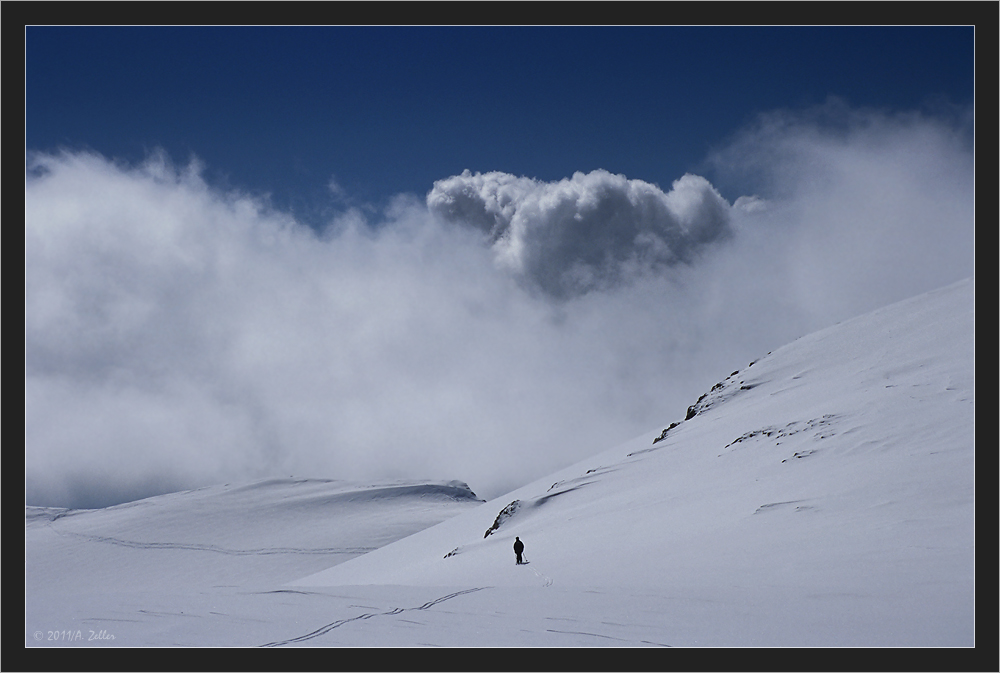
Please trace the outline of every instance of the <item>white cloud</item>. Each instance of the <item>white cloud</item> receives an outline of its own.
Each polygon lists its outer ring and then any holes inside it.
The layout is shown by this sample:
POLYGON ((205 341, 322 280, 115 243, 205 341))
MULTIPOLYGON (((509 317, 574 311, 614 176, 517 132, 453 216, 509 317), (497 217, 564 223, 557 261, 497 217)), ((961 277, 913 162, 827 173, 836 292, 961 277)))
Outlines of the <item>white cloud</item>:
POLYGON ((927 119, 906 124, 885 117, 881 123, 834 135, 808 120, 747 134, 724 157, 729 167, 756 170, 759 199, 741 199, 731 208, 703 178, 685 175, 668 191, 601 171, 549 184, 499 173, 456 176, 436 183, 426 204, 401 196, 374 223, 354 208, 319 233, 247 195, 218 193, 201 181, 198 165, 176 168, 160 156, 139 167, 120 166, 89 153, 31 156, 25 182, 25 474, 29 504, 97 506, 155 493, 236 479, 288 474, 359 480, 401 476, 465 480, 482 496, 493 496, 608 446, 682 418, 687 405, 727 373, 802 334, 859 312, 973 274, 972 154, 949 127, 927 119))
POLYGON ((553 297, 568 298, 596 289, 607 289, 629 281, 638 273, 692 261, 699 248, 726 236, 730 206, 703 177, 687 175, 676 181, 668 194, 649 183, 598 170, 585 174, 577 172, 570 178, 551 183, 497 172, 473 174, 469 172, 436 182, 426 199, 430 211, 445 220, 473 226, 488 234, 497 262, 553 297))
POLYGON ((721 174, 767 195, 766 210, 747 209, 748 202, 737 201, 745 221, 766 231, 773 245, 782 249, 796 303, 820 317, 841 319, 973 274, 975 225, 974 172, 971 117, 947 121, 917 113, 894 114, 852 109, 836 99, 825 105, 801 112, 777 111, 763 116, 713 158, 721 174))

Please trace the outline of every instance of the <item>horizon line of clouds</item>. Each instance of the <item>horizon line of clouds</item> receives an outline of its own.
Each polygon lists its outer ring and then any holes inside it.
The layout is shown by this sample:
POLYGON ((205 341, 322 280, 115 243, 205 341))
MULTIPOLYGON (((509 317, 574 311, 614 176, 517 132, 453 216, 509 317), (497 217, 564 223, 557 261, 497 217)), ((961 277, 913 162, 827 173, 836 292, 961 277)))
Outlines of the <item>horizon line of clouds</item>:
POLYGON ((711 158, 722 171, 757 170, 761 190, 728 203, 703 176, 683 175, 666 192, 649 183, 599 170, 549 183, 502 173, 464 173, 437 181, 424 199, 402 194, 379 214, 352 205, 318 231, 251 194, 216 190, 205 183, 197 160, 179 168, 160 152, 138 166, 127 166, 88 152, 28 155, 25 190, 25 482, 27 504, 94 507, 217 482, 290 474, 354 480, 397 478, 461 479, 489 498, 671 420, 721 376, 813 329, 974 274, 974 169, 963 129, 946 120, 849 111, 856 121, 824 126, 806 114, 772 114, 711 158))

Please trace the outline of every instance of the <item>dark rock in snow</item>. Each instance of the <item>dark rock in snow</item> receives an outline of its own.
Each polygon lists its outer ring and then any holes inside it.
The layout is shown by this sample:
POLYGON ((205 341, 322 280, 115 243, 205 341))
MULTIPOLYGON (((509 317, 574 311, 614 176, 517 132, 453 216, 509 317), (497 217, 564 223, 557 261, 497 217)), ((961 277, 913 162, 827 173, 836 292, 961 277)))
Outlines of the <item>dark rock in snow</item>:
POLYGON ((653 440, 653 444, 654 444, 666 438, 668 432, 680 424, 676 422, 672 422, 667 428, 666 427, 658 437, 653 440))
POLYGON ((515 500, 503 508, 496 518, 492 526, 488 529, 484 535, 484 539, 490 535, 500 527, 506 519, 510 518, 517 511, 520 506, 520 500, 515 500))

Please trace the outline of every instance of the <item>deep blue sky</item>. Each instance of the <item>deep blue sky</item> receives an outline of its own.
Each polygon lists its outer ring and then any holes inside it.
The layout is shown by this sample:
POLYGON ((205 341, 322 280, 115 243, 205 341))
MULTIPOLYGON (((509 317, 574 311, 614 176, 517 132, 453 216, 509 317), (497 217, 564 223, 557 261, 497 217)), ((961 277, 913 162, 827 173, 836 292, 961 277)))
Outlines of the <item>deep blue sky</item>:
POLYGON ((838 95, 851 105, 899 110, 946 103, 970 104, 974 96, 974 29, 970 27, 620 27, 26 27, 26 149, 88 148, 125 161, 138 161, 153 148, 163 148, 179 164, 196 154, 207 166, 206 177, 213 183, 273 194, 274 203, 314 222, 328 209, 342 207, 326 187, 333 175, 354 203, 384 204, 392 194, 408 191, 422 197, 436 180, 462 172, 498 170, 551 181, 600 168, 667 187, 687 171, 706 173, 705 156, 761 112, 781 108, 801 109, 838 95))

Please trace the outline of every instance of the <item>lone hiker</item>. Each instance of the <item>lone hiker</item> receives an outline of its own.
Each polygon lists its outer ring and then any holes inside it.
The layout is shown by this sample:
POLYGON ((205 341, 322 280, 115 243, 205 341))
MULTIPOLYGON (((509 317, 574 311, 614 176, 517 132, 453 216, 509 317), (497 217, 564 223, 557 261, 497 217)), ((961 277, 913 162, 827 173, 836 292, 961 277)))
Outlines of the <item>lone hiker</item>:
POLYGON ((516 536, 513 548, 516 555, 516 564, 523 564, 522 555, 524 548, 524 544, 518 539, 520 538, 516 536))

